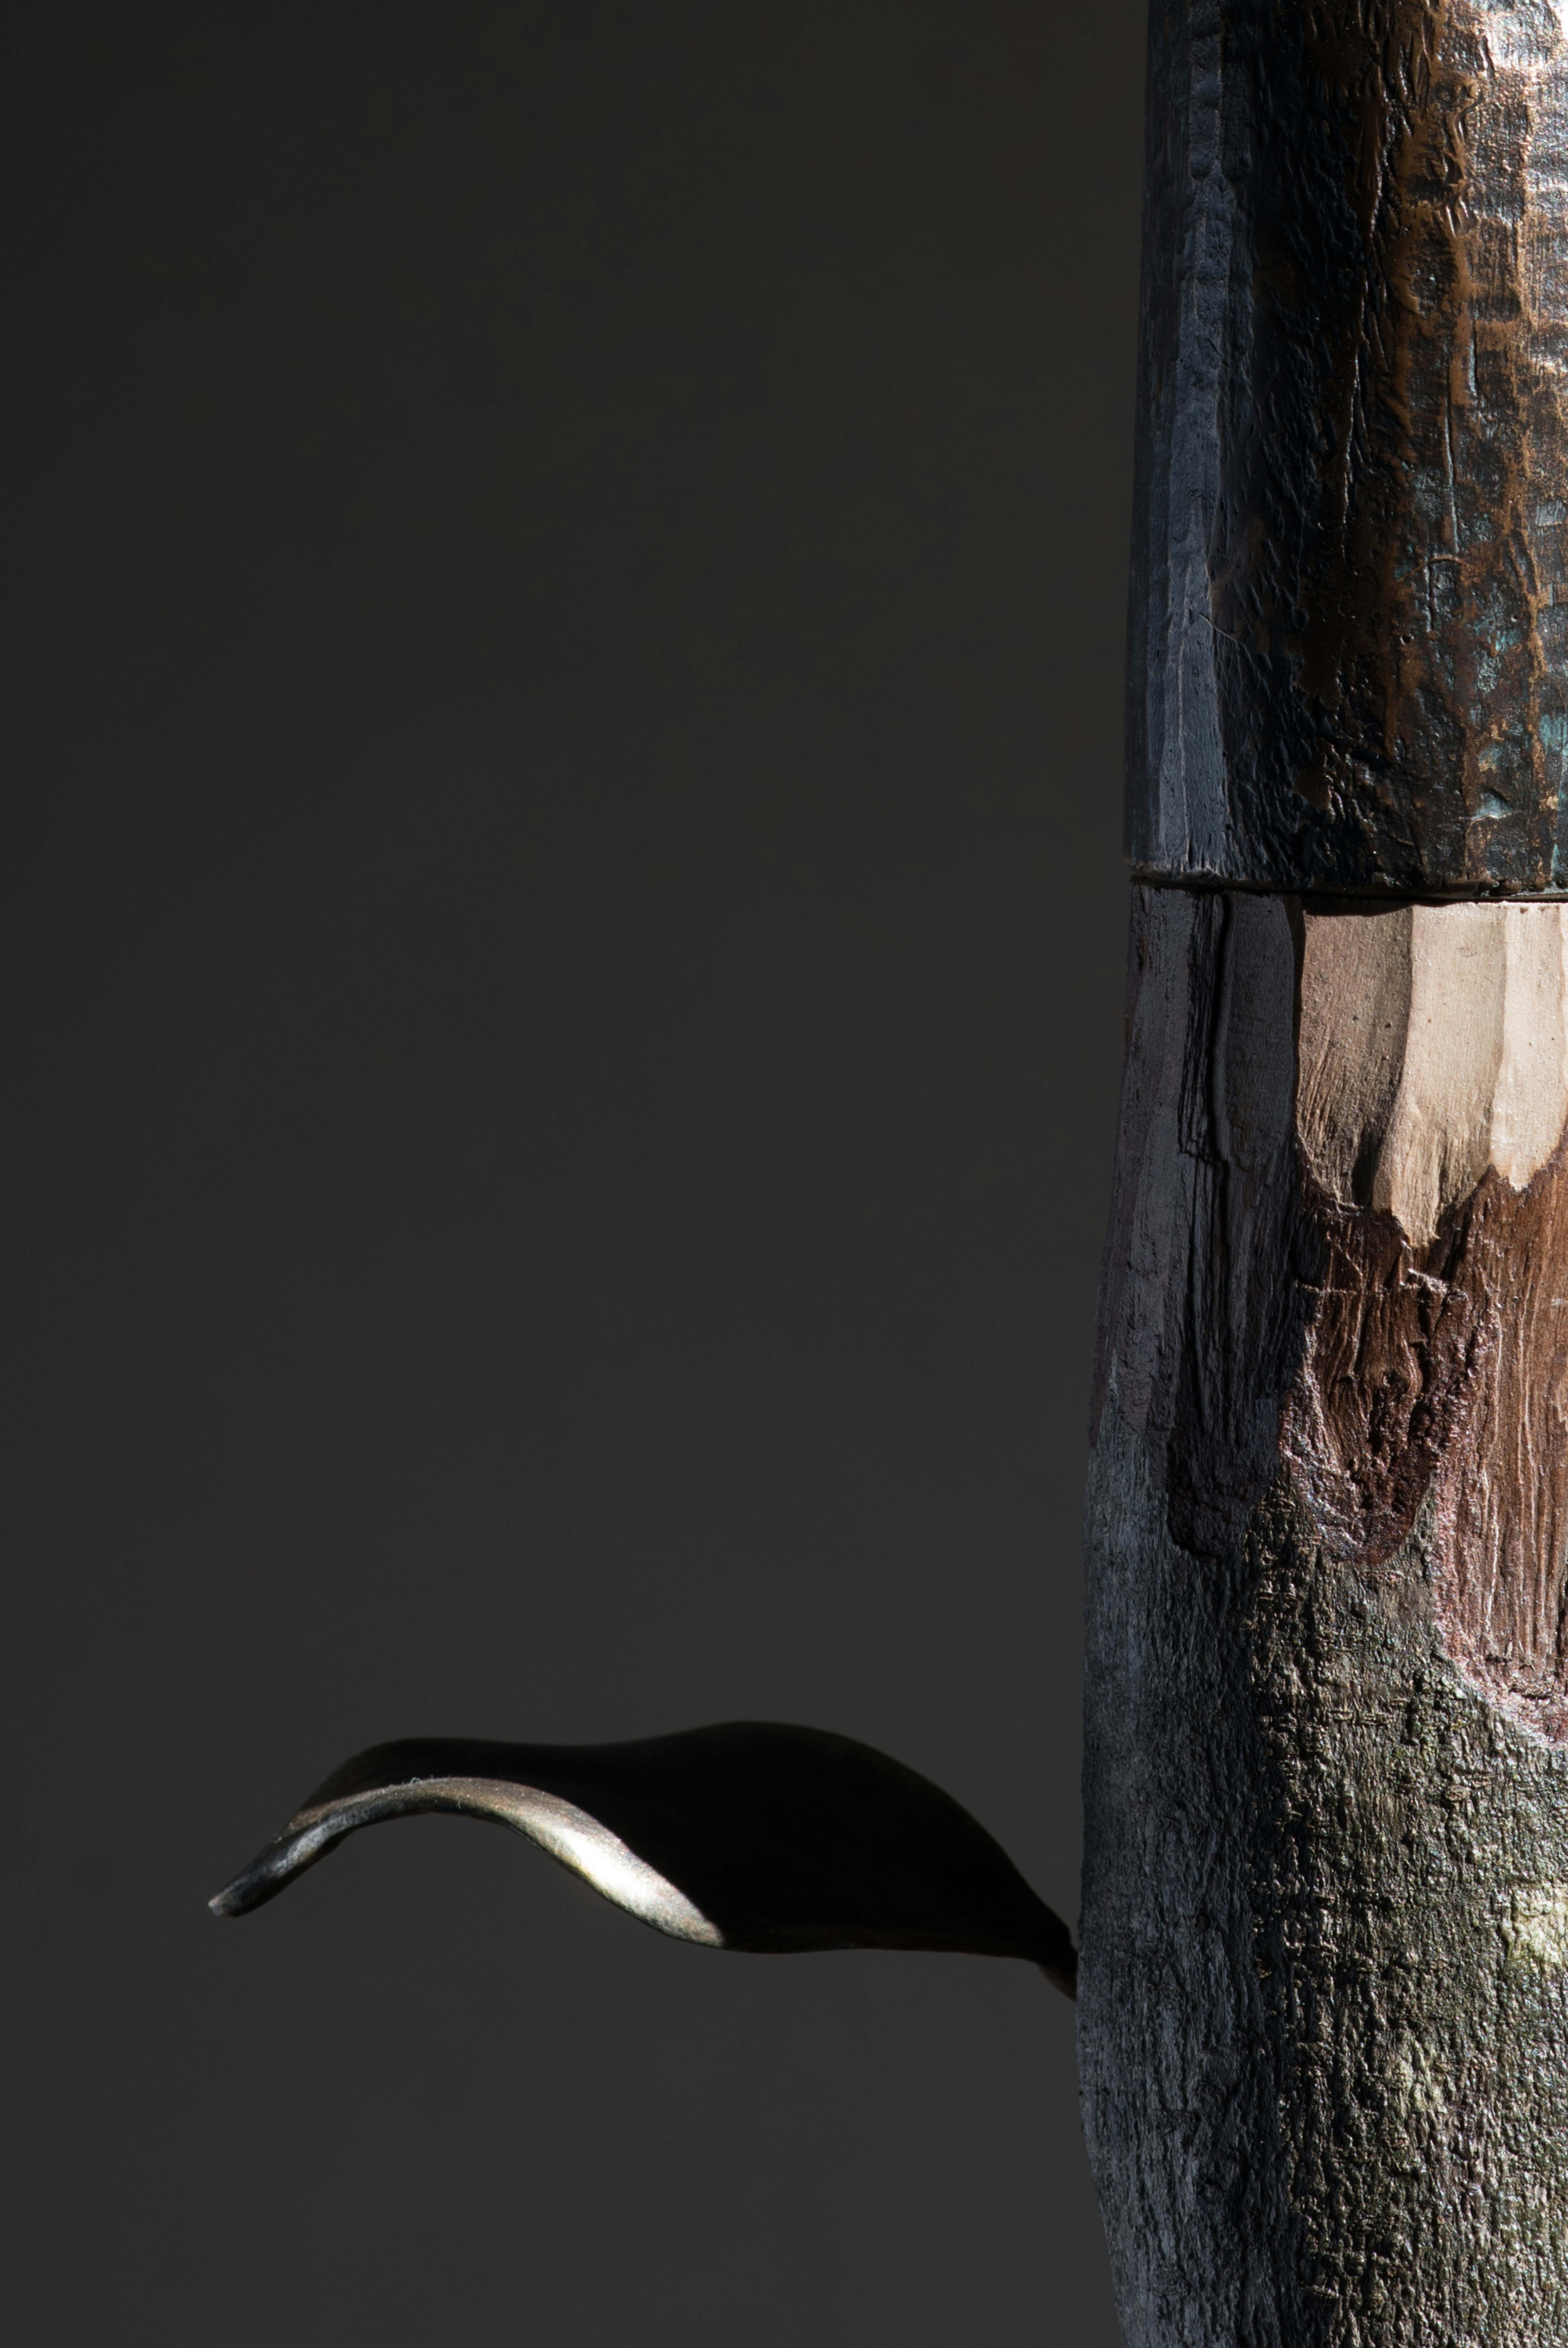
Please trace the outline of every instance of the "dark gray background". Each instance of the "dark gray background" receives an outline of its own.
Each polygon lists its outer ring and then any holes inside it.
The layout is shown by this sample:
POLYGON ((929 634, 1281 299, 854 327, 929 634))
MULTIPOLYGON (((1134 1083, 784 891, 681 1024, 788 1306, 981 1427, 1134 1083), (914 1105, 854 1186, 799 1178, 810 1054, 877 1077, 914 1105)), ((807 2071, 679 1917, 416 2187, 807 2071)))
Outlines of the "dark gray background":
POLYGON ((7 1833, 22 2064, 8 2101, 26 2151, 7 2290, 30 2341, 1110 2343, 1109 2287, 1076 2113, 1071 2009, 1025 1967, 945 1957, 723 1958, 659 1941, 494 1830, 428 1820, 364 1838, 253 1921, 220 1928, 202 1902, 338 1758, 398 1733, 593 1741, 748 1715, 829 1725, 883 1746, 953 1789, 1076 1919, 1081 1498, 1088 1357, 1120 1047, 1119 710, 1136 294, 1143 9, 1133 0, 787 0, 218 8, 40 9, 12 63, 14 500, 25 597, 6 653, 24 745, 6 861, 10 1574, 7 1833))

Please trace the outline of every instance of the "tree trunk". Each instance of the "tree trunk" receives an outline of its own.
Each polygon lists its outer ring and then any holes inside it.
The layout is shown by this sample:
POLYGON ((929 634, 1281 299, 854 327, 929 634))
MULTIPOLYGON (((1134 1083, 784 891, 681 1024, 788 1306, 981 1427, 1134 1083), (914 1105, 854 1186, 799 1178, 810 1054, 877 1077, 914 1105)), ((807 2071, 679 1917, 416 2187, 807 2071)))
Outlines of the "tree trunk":
POLYGON ((1556 901, 1568 836, 1568 44, 1554 6, 1155 0, 1151 46, 1140 436, 1131 628, 1129 829, 1135 880, 1126 1079, 1093 1406, 1081 2044, 1086 2118, 1129 2343, 1301 2347, 1568 2342, 1568 913, 1556 901))

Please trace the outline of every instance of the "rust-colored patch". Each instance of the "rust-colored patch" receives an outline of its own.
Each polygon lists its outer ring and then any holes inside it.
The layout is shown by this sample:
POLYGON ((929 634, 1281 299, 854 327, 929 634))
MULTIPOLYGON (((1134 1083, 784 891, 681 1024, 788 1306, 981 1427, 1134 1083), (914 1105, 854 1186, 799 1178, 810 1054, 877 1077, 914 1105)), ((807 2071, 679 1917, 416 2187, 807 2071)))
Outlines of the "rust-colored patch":
POLYGON ((1434 1490, 1438 1513, 1433 1560, 1437 1612, 1453 1658, 1485 1693, 1543 1735, 1568 1740, 1568 1147, 1563 1144, 1522 1192, 1491 1170, 1425 1250, 1413 1250, 1387 1214, 1336 1209, 1319 1194, 1329 1267, 1313 1306, 1303 1367, 1285 1416, 1284 1443, 1325 1540, 1372 1567, 1385 1563, 1408 1534, 1424 1495, 1434 1490))
POLYGON ((1568 1738, 1568 1626, 1564 1621, 1568 1540, 1568 1164, 1562 1148, 1523 1194, 1515 1194, 1494 1174, 1485 1179, 1470 1217, 1460 1276, 1475 1299, 1485 1331, 1465 1426, 1444 1464, 1439 1488, 1439 1609, 1452 1651, 1478 1682, 1548 1735, 1568 1738))

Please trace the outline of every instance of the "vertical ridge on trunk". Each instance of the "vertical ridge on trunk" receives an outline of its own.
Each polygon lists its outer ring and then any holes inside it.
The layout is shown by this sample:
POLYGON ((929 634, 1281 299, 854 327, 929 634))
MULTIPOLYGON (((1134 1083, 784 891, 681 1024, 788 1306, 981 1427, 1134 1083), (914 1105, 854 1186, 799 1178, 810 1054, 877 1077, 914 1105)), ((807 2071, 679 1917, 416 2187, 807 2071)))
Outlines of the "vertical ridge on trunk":
POLYGON ((1092 1405, 1080 2048, 1085 2115, 1127 2336, 1135 2348, 1517 2348, 1568 2339, 1568 7, 1458 0, 1153 0, 1140 427, 1130 633, 1128 834, 1135 881, 1125 1079, 1092 1405))

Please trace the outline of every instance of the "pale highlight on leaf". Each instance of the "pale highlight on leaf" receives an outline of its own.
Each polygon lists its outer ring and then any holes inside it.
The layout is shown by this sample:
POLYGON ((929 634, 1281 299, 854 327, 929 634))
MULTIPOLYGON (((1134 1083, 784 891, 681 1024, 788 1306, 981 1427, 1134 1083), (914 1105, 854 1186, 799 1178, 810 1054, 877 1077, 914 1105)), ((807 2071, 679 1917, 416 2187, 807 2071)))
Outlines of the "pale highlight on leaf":
POLYGON ((717 1948, 774 1953, 864 1947, 939 1950, 1027 1959, 1071 1995, 1077 1962, 1069 1934, 984 1828, 943 1790, 876 1749, 820 1731, 779 1724, 737 1723, 611 1746, 523 1746, 460 1740, 414 1740, 371 1749, 335 1771, 245 1870, 210 1903, 219 1916, 239 1916, 263 1904, 359 1828, 420 1812, 449 1812, 504 1825, 521 1832, 624 1910, 672 1937, 717 1948))

